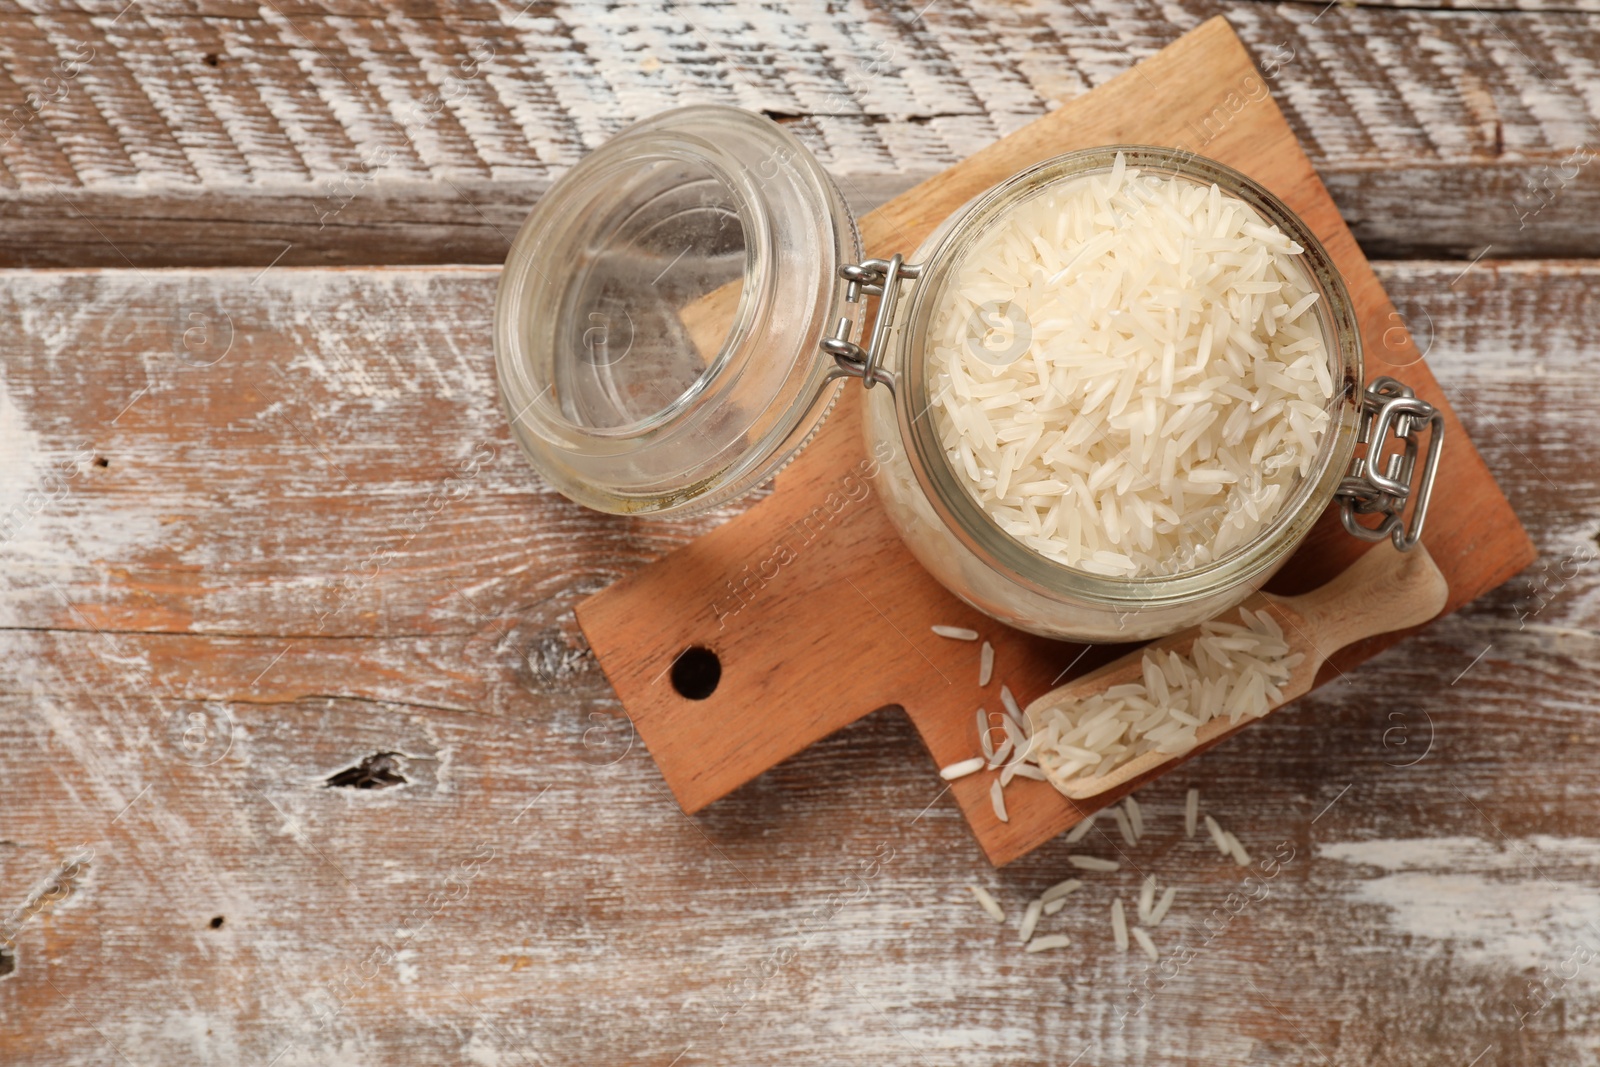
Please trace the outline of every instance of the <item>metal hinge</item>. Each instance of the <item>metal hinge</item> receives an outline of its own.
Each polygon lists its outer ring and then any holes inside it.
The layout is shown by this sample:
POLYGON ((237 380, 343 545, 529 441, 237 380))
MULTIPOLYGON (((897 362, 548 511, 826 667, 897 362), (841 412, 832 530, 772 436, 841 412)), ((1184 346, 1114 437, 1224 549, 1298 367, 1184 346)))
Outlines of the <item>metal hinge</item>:
POLYGON ((1380 541, 1389 537, 1399 551, 1408 551, 1421 539, 1444 436, 1443 414, 1396 379, 1381 376, 1369 384, 1364 392, 1357 443, 1366 445, 1365 452, 1355 457, 1336 494, 1341 504, 1341 518, 1346 531, 1363 540, 1380 541), (1367 526, 1357 521, 1357 515, 1382 515, 1378 526, 1367 526), (1418 472, 1422 432, 1428 430, 1427 450, 1418 472), (1383 460, 1385 446, 1393 438, 1402 446, 1383 460), (1408 504, 1412 507, 1409 523, 1404 519, 1408 504))
POLYGON ((819 342, 824 351, 832 355, 840 372, 863 379, 864 388, 870 388, 880 382, 894 389, 894 375, 881 367, 903 281, 913 281, 921 275, 921 265, 906 263, 901 255, 897 254, 888 260, 869 259, 858 265, 852 264, 840 268, 840 275, 847 283, 846 300, 851 303, 862 302, 866 295, 878 295, 877 305, 862 328, 866 348, 850 340, 850 318, 842 315, 833 334, 819 342))

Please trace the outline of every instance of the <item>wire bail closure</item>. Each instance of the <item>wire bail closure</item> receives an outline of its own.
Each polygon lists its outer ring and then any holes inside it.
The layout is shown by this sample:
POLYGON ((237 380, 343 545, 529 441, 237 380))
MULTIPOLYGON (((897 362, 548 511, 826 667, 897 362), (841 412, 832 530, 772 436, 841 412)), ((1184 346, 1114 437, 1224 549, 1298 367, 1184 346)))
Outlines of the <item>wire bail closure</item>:
POLYGON ((869 389, 880 382, 893 390, 895 384, 893 374, 881 366, 901 292, 901 282, 919 279, 923 266, 905 262, 901 254, 895 254, 890 260, 870 259, 840 267, 840 276, 848 283, 844 297, 850 303, 862 303, 868 295, 879 297, 877 304, 864 327, 862 337, 867 343, 865 348, 850 340, 850 318, 842 315, 833 334, 820 341, 821 348, 833 357, 840 374, 863 378, 863 387, 869 389))
POLYGON ((1385 376, 1374 379, 1364 391, 1357 443, 1367 445, 1365 454, 1356 456, 1335 495, 1341 502, 1341 521, 1348 532, 1359 539, 1375 542, 1390 538, 1398 551, 1408 551, 1420 541, 1442 449, 1444 426, 1443 413, 1415 395, 1414 390, 1393 378, 1385 376), (1355 516, 1372 514, 1383 516, 1377 527, 1363 525, 1355 516), (1385 446, 1392 439, 1401 442, 1401 450, 1390 454, 1385 464, 1382 458, 1385 446), (1422 429, 1429 429, 1426 453, 1418 473, 1422 429), (1414 494, 1415 502, 1408 525, 1403 513, 1414 494))

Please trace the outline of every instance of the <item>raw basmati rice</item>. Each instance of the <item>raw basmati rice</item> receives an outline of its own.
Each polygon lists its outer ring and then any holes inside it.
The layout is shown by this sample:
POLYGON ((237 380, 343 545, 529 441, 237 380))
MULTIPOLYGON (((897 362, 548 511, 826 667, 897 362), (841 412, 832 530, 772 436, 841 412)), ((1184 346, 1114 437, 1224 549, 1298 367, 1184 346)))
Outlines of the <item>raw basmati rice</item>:
POLYGON ((1129 819, 1122 808, 1112 808, 1113 817, 1123 838, 1129 846, 1137 845, 1137 840, 1129 819))
POLYGON ((1002 718, 1002 725, 1008 739, 1016 751, 1021 752, 1026 748, 1027 736, 1025 731, 1014 714, 1008 711, 1002 718))
POLYGON ((990 796, 993 809, 996 816, 1003 823, 1009 821, 1008 815, 1004 798, 1003 788, 999 780, 995 780, 991 785, 990 796))
POLYGON ((975 757, 946 766, 940 770, 940 775, 944 780, 952 781, 982 769, 985 765, 985 759, 975 757))
POLYGON ((1187 792, 1185 814, 1185 830, 1187 838, 1194 838, 1197 829, 1199 792, 1197 788, 1190 788, 1187 792))
POLYGON ((1079 842, 1092 830, 1097 816, 1090 815, 1078 823, 1065 837, 1065 841, 1070 844, 1079 842))
POLYGON ((1043 906, 1039 900, 1033 900, 1026 906, 1020 926, 1019 939, 1026 944, 1031 938, 1041 915, 1043 906))
MULTIPOLYGON (((1141 659, 1141 681, 1112 686, 1081 700, 1063 704, 1035 703, 1029 714, 1031 733, 1029 753, 1060 789, 1075 780, 1102 777, 1120 765, 1145 753, 1182 754, 1196 746, 1198 730, 1213 719, 1224 718, 1231 723, 1261 717, 1283 702, 1282 687, 1305 656, 1290 652, 1281 630, 1268 611, 1240 610, 1240 625, 1217 620, 1204 623, 1187 656, 1171 649, 1147 651, 1141 659)), ((1134 822, 1135 837, 1140 833, 1140 822, 1134 822)))
POLYGON ((996 923, 1004 923, 1004 911, 992 895, 982 887, 974 885, 968 887, 983 909, 996 923))
POLYGON ((1033 953, 1070 946, 1070 940, 1066 935, 1058 934, 1036 937, 1026 945, 1025 952, 1033 953))
POLYGON ((1159 961, 1159 953, 1149 935, 1145 930, 1135 927, 1129 931, 1133 938, 1151 961, 1159 961))
POLYGON ((939 636, 951 639, 966 641, 976 641, 979 637, 978 632, 968 628, 940 625, 935 625, 931 627, 933 633, 939 636))
POLYGON ((1249 867, 1251 858, 1238 838, 1230 831, 1225 831, 1224 836, 1228 847, 1228 851, 1239 866, 1249 867))
POLYGON ((1066 898, 1058 898, 1043 905, 1043 914, 1046 916, 1053 916, 1065 907, 1067 903, 1066 898))
POLYGON ((1142 809, 1135 797, 1129 795, 1124 801, 1124 805, 1133 830, 1135 839, 1142 838, 1145 832, 1142 814, 1142 809))
POLYGON ((1002 684, 1000 692, 1002 703, 1007 713, 1018 720, 1023 720, 1024 716, 1014 696, 1006 685, 1002 684))
POLYGON ((980 652, 979 687, 985 687, 992 681, 995 651, 990 642, 984 641, 980 652))
POLYGON ((976 722, 980 748, 985 759, 992 759, 994 754, 994 747, 990 736, 988 718, 985 709, 979 708, 976 713, 976 722))
POLYGON ((1137 911, 1140 923, 1150 923, 1154 904, 1157 879, 1155 874, 1148 875, 1142 885, 1138 900, 1137 911))
POLYGON ((1153 909, 1147 925, 1153 927, 1159 926, 1174 902, 1177 891, 1176 887, 1168 887, 1164 892, 1160 900, 1153 909))
POLYGON ((1231 850, 1223 831, 1213 817, 1206 815, 1204 821, 1207 830, 1220 853, 1225 856, 1231 855, 1231 850))
POLYGON ((1183 178, 1140 173, 1119 154, 1112 170, 1043 189, 990 224, 954 271, 929 328, 929 393, 950 467, 978 503, 1017 541, 1052 560, 1095 574, 1129 577, 1183 572, 1224 558, 1248 543, 1277 516, 1313 463, 1328 426, 1334 374, 1315 305, 1319 294, 1298 256, 1304 251, 1237 197, 1183 178))
POLYGON ((1121 866, 1117 862, 1084 855, 1071 854, 1067 856, 1068 863, 1082 870, 1097 872, 1111 872, 1119 870, 1121 866))
POLYGON ((1114 900, 1111 909, 1111 923, 1115 944, 1119 951, 1126 951, 1129 943, 1128 931, 1121 899, 1114 900))
POLYGON ((1082 887, 1083 883, 1078 879, 1067 879, 1045 890, 1039 899, 1046 905, 1063 898, 1082 887))

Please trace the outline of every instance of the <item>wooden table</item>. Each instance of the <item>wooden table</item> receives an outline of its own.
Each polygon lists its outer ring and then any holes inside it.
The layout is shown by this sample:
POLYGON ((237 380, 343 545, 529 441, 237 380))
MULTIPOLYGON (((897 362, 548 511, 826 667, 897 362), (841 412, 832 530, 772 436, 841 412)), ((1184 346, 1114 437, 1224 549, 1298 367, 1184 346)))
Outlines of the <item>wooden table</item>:
POLYGON ((277 0, 0 0, 0 766, 0 1061, 9 1064, 1069 1064, 1600 1064, 1600 795, 1592 746, 1600 737, 1600 488, 1593 437, 1599 403, 1600 167, 1595 165, 1600 5, 1534 10, 1198 0, 1178 4, 1052 3, 578 5, 277 0), (683 524, 599 518, 546 491, 512 445, 494 396, 487 323, 505 240, 551 178, 625 122, 676 102, 718 100, 768 112, 806 139, 860 207, 887 197, 1129 65, 1219 11, 1242 35, 1544 557, 1524 577, 1141 793, 1152 829, 1125 869, 1086 888, 1046 928, 1073 936, 1069 950, 1023 956, 1014 927, 1023 900, 1067 874, 1063 842, 996 873, 983 860, 904 719, 886 711, 826 741, 693 819, 677 810, 584 646, 571 615, 575 602, 726 518, 730 510, 683 524), (1155 970, 1112 947, 1105 909, 1149 870, 1180 889, 1155 970), (1180 830, 1188 786, 1259 856, 1283 857, 1277 876, 1257 884, 1180 830), (968 885, 986 885, 1011 911, 997 927, 971 901, 968 885))

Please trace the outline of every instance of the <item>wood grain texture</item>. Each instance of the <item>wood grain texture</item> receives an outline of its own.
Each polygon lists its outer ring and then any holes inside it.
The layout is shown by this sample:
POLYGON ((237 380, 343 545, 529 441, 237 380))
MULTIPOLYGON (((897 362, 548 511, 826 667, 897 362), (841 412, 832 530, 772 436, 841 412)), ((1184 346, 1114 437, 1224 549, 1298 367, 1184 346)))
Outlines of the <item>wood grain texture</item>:
MULTIPOLYGON (((608 588, 578 607, 584 633, 669 785, 689 813, 726 794, 802 747, 889 702, 904 707, 939 767, 976 754, 976 707, 999 698, 965 684, 976 672, 976 648, 953 652, 930 633, 934 625, 964 625, 991 639, 1005 664, 997 674, 1023 705, 1102 658, 1071 646, 1019 640, 958 600, 917 563, 880 510, 872 475, 904 442, 862 443, 860 390, 847 390, 806 451, 784 471, 771 498, 700 541, 608 588), (665 681, 678 657, 694 647, 709 649, 724 663, 724 683, 705 699, 689 700, 665 681), (839 670, 841 652, 866 669, 839 670), (772 709, 752 720, 748 708, 772 709)), ((1367 380, 1395 373, 1442 414, 1444 485, 1430 509, 1429 546, 1448 583, 1447 612, 1499 585, 1533 560, 1533 549, 1284 121, 1234 33, 1219 19, 1209 22, 1115 81, 1008 136, 863 218, 861 229, 866 254, 886 258, 894 247, 915 247, 962 204, 1031 165, 1068 151, 1111 143, 1150 143, 1193 151, 1204 136, 1208 155, 1249 175, 1277 196, 1317 235, 1347 286, 1363 345, 1367 380)), ((1010 863, 1172 765, 1084 801, 1067 801, 1039 781, 1013 781, 1006 819, 994 809, 991 775, 969 775, 950 786, 986 855, 997 864, 1010 863)), ((1330 508, 1274 580, 1274 589, 1295 592, 1322 585, 1360 557, 1367 546, 1345 534, 1330 508)), ((1318 677, 1325 682, 1403 637, 1398 627, 1334 651, 1318 677)))
POLYGON ((545 491, 516 455, 494 401, 487 326, 496 275, 484 269, 1 273, 0 516, 22 506, 29 521, 0 547, 0 971, 0 1060, 20 1065, 420 1062, 762 1065, 794 1062, 1263 1064, 1531 1065, 1600 1063, 1600 970, 1571 961, 1599 923, 1600 787, 1592 751, 1600 739, 1600 490, 1591 441, 1600 410, 1600 269, 1589 263, 1380 263, 1379 275, 1542 551, 1543 562, 1511 584, 1140 793, 1153 830, 1136 851, 1097 835, 1087 849, 1131 862, 1082 891, 1044 928, 1074 937, 1060 954, 1020 955, 1014 925, 1022 901, 1067 873, 1060 843, 997 873, 983 862, 904 718, 880 714, 831 737, 691 820, 679 813, 572 625, 573 603, 725 519, 731 511, 685 524, 597 518, 545 491), (1156 941, 1184 965, 1152 974, 1149 1006, 1139 1011, 1143 961, 1113 952, 1105 918, 1113 893, 1130 901, 1144 869, 1181 888, 1156 941), (1262 860, 1294 852, 1276 877, 1254 883, 1179 830, 1186 786, 1262 860), (326 787, 326 778, 379 752, 397 753, 406 784, 376 791, 326 787), (967 882, 990 886, 1012 915, 998 928, 971 903, 967 882))
POLYGON ((1595 148, 1600 104, 1587 90, 1600 66, 1600 13, 1589 3, 1500 11, 1481 4, 1429 9, 1219 0, 1015 4, 999 0, 942 0, 920 11, 859 1, 773 6, 715 2, 558 5, 497 0, 304 2, 219 0, 5 0, 0 10, 0 265, 60 266, 333 264, 502 261, 509 237, 551 179, 626 123, 677 103, 719 101, 765 111, 786 122, 817 153, 861 210, 875 205, 1123 71, 1212 15, 1225 13, 1273 81, 1287 115, 1368 255, 1594 255, 1600 247, 1600 169, 1575 162, 1574 150, 1595 148))

